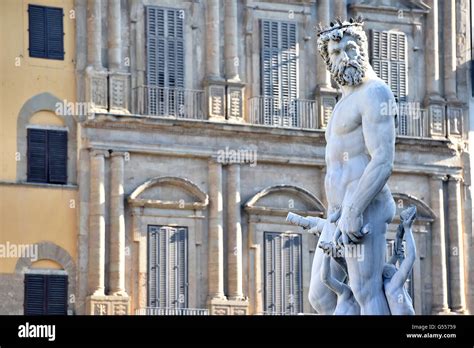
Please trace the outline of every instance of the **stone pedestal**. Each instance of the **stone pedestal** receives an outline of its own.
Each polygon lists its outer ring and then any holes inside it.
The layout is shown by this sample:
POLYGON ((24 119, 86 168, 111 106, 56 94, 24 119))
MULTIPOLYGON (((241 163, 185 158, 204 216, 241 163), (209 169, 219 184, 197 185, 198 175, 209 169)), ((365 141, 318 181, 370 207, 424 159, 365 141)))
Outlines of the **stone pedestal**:
POLYGON ((319 107, 318 114, 318 124, 319 128, 326 128, 335 106, 337 102, 338 95, 337 91, 331 88, 318 88, 316 92, 315 99, 319 107))
POLYGON ((209 80, 205 88, 206 92, 207 106, 208 114, 208 118, 211 120, 221 121, 225 120, 226 108, 226 87, 225 80, 221 79, 213 79, 209 80))
POLYGON ((229 121, 239 122, 243 122, 243 112, 244 106, 243 102, 244 98, 244 84, 240 82, 233 82, 227 81, 226 94, 226 114, 229 121))
POLYGON ((90 107, 88 108, 91 113, 104 113, 108 112, 108 75, 107 71, 103 70, 95 70, 91 67, 86 68, 85 99, 87 103, 88 101, 90 107))
POLYGON ((86 298, 86 315, 130 315, 130 302, 129 297, 125 296, 97 296, 93 295, 86 298))
POLYGON ((129 85, 128 80, 130 74, 122 72, 109 72, 109 89, 110 111, 112 113, 125 114, 129 114, 129 104, 128 100, 129 92, 129 85))
POLYGON ((446 104, 443 98, 438 95, 434 95, 427 98, 425 101, 429 114, 430 136, 439 139, 446 138, 447 132, 446 116, 445 113, 446 108, 446 104))
POLYGON ((207 304, 209 309, 209 315, 248 315, 249 311, 249 305, 247 300, 229 300, 213 298, 215 299, 209 299, 207 304))

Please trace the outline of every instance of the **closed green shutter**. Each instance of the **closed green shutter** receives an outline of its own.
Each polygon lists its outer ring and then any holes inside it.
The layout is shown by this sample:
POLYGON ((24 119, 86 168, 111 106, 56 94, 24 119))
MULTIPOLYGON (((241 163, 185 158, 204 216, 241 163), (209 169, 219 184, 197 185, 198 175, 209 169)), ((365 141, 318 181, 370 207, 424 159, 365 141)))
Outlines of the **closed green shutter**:
POLYGON ((24 309, 24 315, 42 315, 46 313, 46 288, 45 279, 44 275, 36 274, 25 274, 25 286, 24 309))
POLYGON ((48 166, 49 182, 52 183, 64 184, 67 183, 67 132, 62 131, 48 130, 48 166))
POLYGON ((260 24, 261 34, 261 83, 262 95, 264 98, 264 124, 270 125, 297 126, 297 110, 296 110, 298 94, 298 62, 297 39, 297 27, 295 23, 277 21, 261 20, 260 24))
POLYGON ((45 12, 45 7, 41 6, 29 5, 28 7, 29 19, 29 51, 30 57, 46 58, 46 46, 47 48, 46 39, 47 35, 46 35, 45 12))
POLYGON ((67 289, 68 283, 67 276, 59 275, 46 275, 47 287, 47 315, 67 315, 67 289))
POLYGON ((26 274, 25 275, 25 284, 24 315, 67 315, 67 306, 68 280, 67 275, 26 274))
POLYGON ((28 182, 63 184, 67 183, 67 131, 37 129, 31 128, 27 130, 28 145, 27 150, 27 178, 28 182))
POLYGON ((29 51, 30 57, 63 60, 64 58, 64 43, 63 20, 63 9, 61 8, 48 7, 35 5, 28 5, 29 20, 28 25, 29 37, 29 51))
POLYGON ((148 246, 148 303, 149 307, 170 308, 187 308, 188 302, 188 283, 187 260, 187 241, 188 235, 187 228, 181 227, 177 228, 165 226, 154 226, 150 225, 148 228, 149 232, 148 246))
POLYGON ((265 311, 271 313, 277 313, 294 314, 302 312, 302 271, 301 250, 302 246, 301 241, 301 237, 298 233, 290 235, 281 233, 266 232, 264 249, 265 259, 265 277, 264 281, 265 287, 265 311))
POLYGON ((372 55, 371 60, 372 66, 377 75, 390 87, 392 91, 399 101, 404 101, 408 95, 407 76, 407 39, 405 34, 400 32, 382 31, 372 30, 371 39, 371 51, 372 55))
POLYGON ((27 140, 28 144, 27 149, 27 178, 28 182, 39 182, 44 183, 48 181, 47 163, 47 130, 39 129, 27 129, 27 140))

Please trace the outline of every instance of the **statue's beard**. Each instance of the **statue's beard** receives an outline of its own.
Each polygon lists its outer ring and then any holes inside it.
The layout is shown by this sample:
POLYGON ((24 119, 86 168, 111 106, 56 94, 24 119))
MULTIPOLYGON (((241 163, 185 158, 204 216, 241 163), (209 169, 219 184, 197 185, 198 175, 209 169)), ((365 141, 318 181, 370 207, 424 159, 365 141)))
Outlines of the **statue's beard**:
POLYGON ((332 78, 341 86, 356 86, 362 83, 366 70, 364 58, 360 55, 357 59, 353 60, 347 60, 342 62, 337 65, 331 65, 329 68, 332 78))

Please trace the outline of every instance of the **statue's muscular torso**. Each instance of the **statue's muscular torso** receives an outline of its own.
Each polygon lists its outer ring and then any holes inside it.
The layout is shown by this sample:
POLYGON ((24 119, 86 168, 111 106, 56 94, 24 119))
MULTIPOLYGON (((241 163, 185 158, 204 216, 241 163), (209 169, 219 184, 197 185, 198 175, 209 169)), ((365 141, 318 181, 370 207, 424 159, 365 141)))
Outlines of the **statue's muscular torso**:
MULTIPOLYGON (((327 171, 325 179, 325 186, 330 212, 336 207, 344 205, 351 197, 370 159, 365 143, 362 125, 361 103, 367 102, 368 96, 367 90, 373 84, 384 84, 380 79, 373 79, 357 87, 355 91, 341 99, 336 105, 331 118, 327 127, 325 135, 327 144, 326 149, 326 159, 327 171)), ((390 194, 386 184, 380 194, 390 194)), ((378 136, 376 133, 372 136, 378 136)))

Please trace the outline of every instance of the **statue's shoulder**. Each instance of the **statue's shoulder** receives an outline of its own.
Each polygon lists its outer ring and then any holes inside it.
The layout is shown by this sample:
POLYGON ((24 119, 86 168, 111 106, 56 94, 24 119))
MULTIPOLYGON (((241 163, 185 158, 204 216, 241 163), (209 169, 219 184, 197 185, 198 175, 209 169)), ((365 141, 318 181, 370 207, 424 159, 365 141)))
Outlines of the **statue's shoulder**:
POLYGON ((382 80, 380 78, 376 77, 377 78, 372 78, 366 81, 365 92, 370 99, 390 99, 394 98, 394 96, 388 85, 382 80))

